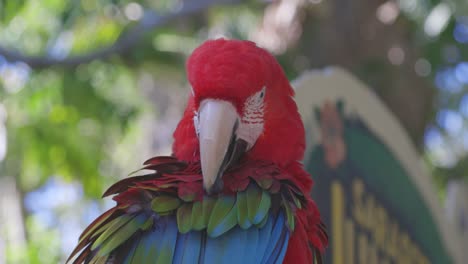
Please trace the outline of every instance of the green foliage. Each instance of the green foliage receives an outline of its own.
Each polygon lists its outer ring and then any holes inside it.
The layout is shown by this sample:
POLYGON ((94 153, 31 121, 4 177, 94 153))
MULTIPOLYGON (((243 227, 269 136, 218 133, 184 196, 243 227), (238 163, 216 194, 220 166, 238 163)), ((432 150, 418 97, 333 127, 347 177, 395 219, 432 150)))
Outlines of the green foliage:
POLYGON ((9 96, 4 103, 10 110, 7 125, 9 130, 10 154, 5 161, 6 167, 5 175, 18 175, 22 187, 27 191, 36 188, 52 175, 62 176, 69 180, 76 177, 86 185, 86 192, 95 197, 99 196, 102 191, 102 175, 98 169, 102 160, 108 158, 105 146, 114 142, 125 132, 125 127, 135 114, 137 110, 136 102, 122 98, 138 98, 128 87, 134 87, 131 73, 117 67, 96 62, 89 67, 85 73, 83 69, 77 68, 76 73, 59 70, 45 70, 31 75, 30 79, 24 88, 17 93, 9 96))
POLYGON ((53 263, 59 263, 61 243, 58 230, 51 229, 44 226, 34 217, 28 217, 26 223, 29 238, 25 245, 19 246, 20 248, 8 246, 6 249, 6 259, 7 263, 28 263, 32 264, 53 263))

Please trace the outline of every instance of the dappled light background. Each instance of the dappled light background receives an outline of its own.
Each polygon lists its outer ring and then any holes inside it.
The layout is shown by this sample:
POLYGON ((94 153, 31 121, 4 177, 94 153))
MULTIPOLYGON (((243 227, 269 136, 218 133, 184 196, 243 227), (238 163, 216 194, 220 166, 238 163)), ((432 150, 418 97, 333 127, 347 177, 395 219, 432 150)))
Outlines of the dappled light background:
POLYGON ((402 123, 431 173, 431 179, 437 187, 440 202, 451 206, 446 200, 448 183, 466 182, 468 177, 468 3, 464 0, 368 0, 362 1, 316 0, 238 1, 103 0, 99 1, 22 0, 18 1, 0 1, 0 263, 62 263, 75 245, 81 230, 114 202, 110 199, 100 200, 101 193, 112 183, 138 168, 144 160, 155 155, 171 153, 172 132, 182 114, 189 89, 185 76, 184 62, 194 48, 207 39, 220 37, 250 39, 276 55, 291 80, 307 69, 338 65, 348 69, 371 87, 402 123))

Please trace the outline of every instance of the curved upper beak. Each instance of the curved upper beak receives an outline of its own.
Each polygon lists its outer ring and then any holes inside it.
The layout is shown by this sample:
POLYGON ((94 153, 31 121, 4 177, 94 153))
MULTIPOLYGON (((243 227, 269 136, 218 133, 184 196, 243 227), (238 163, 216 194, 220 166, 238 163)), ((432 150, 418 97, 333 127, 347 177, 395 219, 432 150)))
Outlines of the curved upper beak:
POLYGON ((239 117, 235 108, 231 103, 226 101, 213 99, 205 99, 200 103, 199 112, 199 137, 201 166, 203 177, 203 183, 205 190, 209 193, 219 192, 223 188, 222 175, 228 166, 238 159, 245 150, 247 145, 244 140, 236 140, 236 131, 239 121, 239 117))

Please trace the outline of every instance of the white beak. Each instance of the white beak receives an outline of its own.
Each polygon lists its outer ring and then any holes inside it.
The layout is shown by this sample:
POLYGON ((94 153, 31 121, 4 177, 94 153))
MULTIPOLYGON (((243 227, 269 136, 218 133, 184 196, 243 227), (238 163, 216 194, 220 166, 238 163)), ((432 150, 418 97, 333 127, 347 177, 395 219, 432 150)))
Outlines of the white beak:
POLYGON ((221 100, 211 99, 205 99, 200 103, 199 112, 199 138, 200 150, 201 166, 203 177, 203 184, 206 191, 211 193, 220 187, 218 183, 225 169, 227 163, 227 159, 229 159, 228 150, 231 144, 235 139, 235 134, 239 117, 235 107, 229 102, 221 100))

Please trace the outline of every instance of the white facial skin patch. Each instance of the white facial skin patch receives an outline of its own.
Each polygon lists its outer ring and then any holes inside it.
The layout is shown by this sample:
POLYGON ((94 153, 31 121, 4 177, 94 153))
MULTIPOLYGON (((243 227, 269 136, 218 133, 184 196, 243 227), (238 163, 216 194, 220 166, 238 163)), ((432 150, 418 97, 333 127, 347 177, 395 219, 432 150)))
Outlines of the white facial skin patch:
MULTIPOLYGON (((247 150, 252 148, 259 136, 263 133, 264 125, 264 100, 266 91, 266 87, 263 87, 261 90, 252 95, 245 101, 243 109, 243 114, 236 132, 236 137, 245 140, 248 144, 247 150)), ((200 130, 199 124, 200 122, 199 117, 199 113, 196 111, 194 111, 193 121, 197 136, 199 136, 200 130)))
POLYGON ((246 101, 244 105, 243 114, 240 124, 237 130, 237 137, 245 140, 248 144, 248 150, 253 146, 260 135, 262 134, 264 126, 264 101, 266 89, 264 86, 260 91, 249 97, 246 101))
POLYGON ((194 126, 197 137, 199 137, 199 121, 198 112, 196 111, 194 111, 193 122, 194 122, 194 126))

